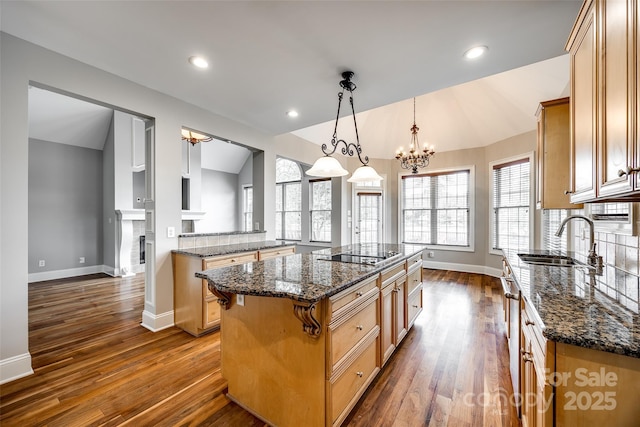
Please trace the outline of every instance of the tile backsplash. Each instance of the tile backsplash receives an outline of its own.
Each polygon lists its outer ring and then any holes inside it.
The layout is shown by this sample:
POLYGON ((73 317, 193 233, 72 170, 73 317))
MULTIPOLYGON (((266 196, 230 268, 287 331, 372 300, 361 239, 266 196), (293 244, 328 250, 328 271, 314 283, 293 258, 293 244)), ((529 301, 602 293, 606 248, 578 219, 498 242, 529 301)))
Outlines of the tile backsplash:
POLYGON ((266 232, 263 231, 259 232, 251 232, 209 233, 181 234, 178 238, 179 249, 185 249, 203 247, 228 245, 249 243, 253 242, 264 241, 266 237, 266 232))
MULTIPOLYGON (((597 254, 603 257, 604 263, 618 268, 635 275, 640 275, 640 238, 637 236, 618 234, 612 231, 604 231, 596 229, 594 236, 594 240, 597 244, 596 249, 597 254)), ((573 246, 573 250, 581 254, 587 254, 589 250, 588 225, 583 221, 574 221, 573 246)), ((574 214, 583 214, 583 211, 573 211, 574 214)))

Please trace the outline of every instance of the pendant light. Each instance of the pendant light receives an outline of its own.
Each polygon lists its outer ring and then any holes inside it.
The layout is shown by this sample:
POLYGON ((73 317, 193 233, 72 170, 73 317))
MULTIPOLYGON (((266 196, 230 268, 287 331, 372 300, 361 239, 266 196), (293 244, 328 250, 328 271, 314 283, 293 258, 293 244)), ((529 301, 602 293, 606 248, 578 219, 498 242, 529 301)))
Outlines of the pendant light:
POLYGON ((181 128, 181 139, 189 142, 194 145, 200 142, 209 142, 214 138, 192 131, 187 129, 181 128))
POLYGON ((326 144, 322 144, 321 150, 325 155, 317 160, 312 167, 305 173, 310 176, 325 177, 336 177, 348 175, 348 173, 333 156, 339 145, 343 144, 341 151, 342 155, 354 156, 356 153, 361 165, 347 181, 353 183, 378 182, 384 179, 376 172, 374 168, 368 165, 369 160, 367 156, 361 157, 362 149, 360 145, 353 100, 353 92, 357 87, 351 80, 354 74, 352 71, 346 71, 342 73, 343 80, 339 84, 342 89, 338 94, 338 106, 333 136, 331 140, 331 150, 326 144), (355 129, 356 143, 352 142, 348 143, 344 140, 337 137, 337 129, 342 99, 345 90, 349 91, 350 95, 349 97, 355 129))

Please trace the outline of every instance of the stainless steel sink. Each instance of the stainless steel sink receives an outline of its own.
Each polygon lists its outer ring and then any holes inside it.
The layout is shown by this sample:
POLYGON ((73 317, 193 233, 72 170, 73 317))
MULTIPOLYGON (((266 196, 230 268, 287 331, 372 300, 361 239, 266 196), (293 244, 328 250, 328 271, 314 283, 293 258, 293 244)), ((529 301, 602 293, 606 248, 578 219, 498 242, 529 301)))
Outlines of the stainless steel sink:
POLYGON ((527 254, 518 254, 518 255, 522 261, 528 264, 569 267, 580 266, 586 266, 586 264, 576 260, 577 259, 568 256, 558 255, 549 255, 527 254))

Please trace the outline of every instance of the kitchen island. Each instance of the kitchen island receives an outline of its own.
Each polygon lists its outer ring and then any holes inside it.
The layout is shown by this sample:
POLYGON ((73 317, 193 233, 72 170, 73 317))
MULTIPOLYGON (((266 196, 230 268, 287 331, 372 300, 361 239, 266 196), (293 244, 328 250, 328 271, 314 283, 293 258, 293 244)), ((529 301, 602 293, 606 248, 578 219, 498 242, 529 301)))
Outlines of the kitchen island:
POLYGON ((221 343, 222 373, 228 384, 228 397, 272 426, 325 426, 340 425, 405 335, 422 308, 421 270, 423 246, 382 244, 378 245, 352 245, 204 271, 196 275, 208 281, 210 291, 217 295, 222 308, 221 343))
POLYGON ((520 353, 516 358, 522 382, 519 392, 522 398, 522 418, 524 427, 549 425, 564 426, 638 425, 640 418, 640 310, 638 298, 640 278, 609 265, 600 271, 587 265, 585 257, 573 252, 533 251, 533 256, 567 256, 578 261, 578 266, 551 266, 526 262, 515 252, 505 252, 505 273, 516 281, 520 292, 520 336, 508 338, 519 340, 520 353))

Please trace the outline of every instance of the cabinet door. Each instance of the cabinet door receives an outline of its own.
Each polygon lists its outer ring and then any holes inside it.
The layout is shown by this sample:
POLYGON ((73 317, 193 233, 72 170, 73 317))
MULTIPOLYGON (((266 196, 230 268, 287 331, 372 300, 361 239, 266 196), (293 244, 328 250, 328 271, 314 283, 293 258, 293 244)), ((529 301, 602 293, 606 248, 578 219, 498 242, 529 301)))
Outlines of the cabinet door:
POLYGON ((572 189, 571 202, 575 203, 596 198, 596 131, 597 127, 596 102, 597 89, 596 84, 596 36, 594 16, 594 9, 592 5, 587 12, 573 44, 570 49, 571 59, 571 99, 572 119, 571 160, 573 184, 572 189))
POLYGON ((521 393, 522 403, 521 410, 522 414, 521 418, 523 427, 537 427, 537 419, 536 401, 537 397, 536 380, 536 373, 533 361, 530 336, 525 333, 525 328, 523 328, 522 335, 521 368, 521 393))
POLYGON ((396 347, 400 343, 407 333, 406 291, 407 283, 407 277, 405 276, 396 281, 394 289, 394 307, 395 313, 394 317, 395 321, 395 343, 396 347))
POLYGON ((394 303, 394 284, 391 284, 381 289, 381 299, 381 321, 380 328, 381 326, 380 336, 382 362, 380 366, 384 365, 395 349, 394 340, 394 311, 393 307, 394 303))
POLYGON ((606 1, 600 0, 597 4, 601 37, 599 49, 601 88, 599 107, 600 121, 599 150, 598 154, 600 162, 598 197, 623 194, 633 190, 633 174, 619 176, 619 172, 632 165, 633 156, 632 105, 634 86, 634 59, 633 52, 630 48, 633 44, 632 2, 627 0, 606 1))

